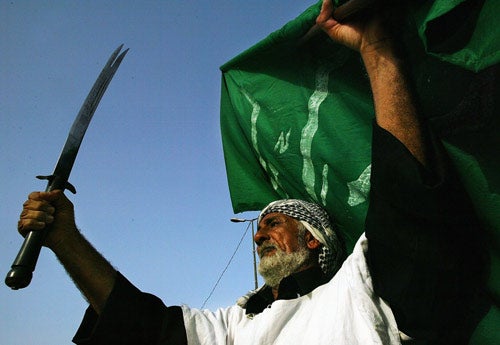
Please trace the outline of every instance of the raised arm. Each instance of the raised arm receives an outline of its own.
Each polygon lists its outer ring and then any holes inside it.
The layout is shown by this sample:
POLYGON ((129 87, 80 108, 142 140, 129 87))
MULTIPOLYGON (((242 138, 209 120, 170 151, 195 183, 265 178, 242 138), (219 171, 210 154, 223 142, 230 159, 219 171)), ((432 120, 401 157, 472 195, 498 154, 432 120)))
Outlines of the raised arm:
POLYGON ((363 60, 370 82, 374 101, 376 121, 378 125, 386 130, 403 143, 416 159, 424 165, 429 164, 428 150, 423 127, 417 112, 416 102, 412 94, 405 72, 403 61, 397 53, 397 43, 386 28, 380 16, 373 16, 366 20, 350 21, 346 23, 339 23, 332 17, 333 5, 331 0, 324 0, 320 14, 317 18, 317 23, 329 36, 333 40, 359 52, 363 60))
POLYGON ((74 218, 74 210, 73 205, 60 190, 51 192, 34 192, 30 194, 27 201, 23 204, 23 208, 18 225, 19 232, 24 235, 31 230, 39 230, 49 228, 44 245, 54 252, 73 280, 98 314, 103 308, 105 303, 113 288, 116 277, 116 271, 106 259, 98 252, 92 246, 77 229, 74 218))
POLYGON ((362 15, 359 21, 339 23, 331 17, 332 5, 331 0, 325 0, 316 22, 334 41, 359 51, 369 77, 374 101, 376 122, 383 130, 375 126, 373 134, 370 202, 365 223, 365 232, 369 242, 367 257, 374 289, 379 296, 389 303, 401 331, 418 340, 429 340, 433 343, 465 344, 489 305, 484 291, 487 275, 487 259, 482 230, 471 201, 461 183, 459 175, 441 145, 422 122, 418 112, 417 103, 405 71, 404 61, 401 57, 397 41, 385 29, 386 25, 378 15, 362 15))

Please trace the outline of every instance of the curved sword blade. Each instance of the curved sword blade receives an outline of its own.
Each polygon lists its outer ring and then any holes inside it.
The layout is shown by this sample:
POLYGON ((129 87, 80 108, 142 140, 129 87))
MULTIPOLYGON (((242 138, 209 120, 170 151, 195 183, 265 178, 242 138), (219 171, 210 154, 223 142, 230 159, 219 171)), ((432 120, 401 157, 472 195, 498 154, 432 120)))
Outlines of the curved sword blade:
POLYGON ((53 173, 52 178, 47 186, 47 190, 60 189, 65 189, 67 182, 81 143, 95 111, 100 101, 110 82, 128 50, 123 51, 120 55, 118 55, 123 46, 121 44, 112 54, 101 72, 85 100, 79 112, 74 121, 53 173))

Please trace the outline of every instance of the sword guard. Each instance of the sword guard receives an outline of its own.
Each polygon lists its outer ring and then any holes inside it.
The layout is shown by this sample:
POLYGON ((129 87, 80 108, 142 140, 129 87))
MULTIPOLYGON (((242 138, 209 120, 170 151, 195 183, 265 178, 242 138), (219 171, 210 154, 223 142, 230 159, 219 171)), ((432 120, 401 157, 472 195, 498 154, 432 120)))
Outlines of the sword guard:
MULTIPOLYGON (((62 186, 58 186, 55 188, 51 188, 51 190, 56 189, 61 189, 65 190, 66 189, 73 193, 74 194, 76 194, 76 189, 72 184, 67 181, 63 181, 65 182, 62 182, 62 186)), ((53 175, 39 175, 35 178, 42 180, 46 180, 48 181, 48 185, 54 187, 53 184, 56 179, 57 182, 57 176, 53 175)))

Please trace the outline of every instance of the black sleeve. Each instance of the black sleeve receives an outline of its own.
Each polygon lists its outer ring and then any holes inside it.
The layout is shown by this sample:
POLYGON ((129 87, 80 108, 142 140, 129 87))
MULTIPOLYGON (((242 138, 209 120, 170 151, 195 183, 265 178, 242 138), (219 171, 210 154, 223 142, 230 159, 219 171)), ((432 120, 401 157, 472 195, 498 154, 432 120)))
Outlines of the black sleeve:
POLYGON ((131 344, 171 344, 176 345, 187 344, 186 334, 183 320, 182 309, 178 307, 166 307, 158 297, 142 292, 118 272, 115 285, 100 316, 90 306, 86 312, 84 318, 72 342, 81 345, 90 345, 105 344, 109 345, 118 344, 122 345, 131 344))
POLYGON ((368 262, 373 279, 375 292, 391 306, 400 330, 412 337, 442 344, 466 344, 479 319, 486 313, 483 290, 487 274, 481 227, 473 209, 472 204, 444 150, 436 140, 430 139, 441 168, 429 172, 411 154, 406 147, 389 133, 374 124, 370 204, 366 220, 366 235, 368 239, 368 262))

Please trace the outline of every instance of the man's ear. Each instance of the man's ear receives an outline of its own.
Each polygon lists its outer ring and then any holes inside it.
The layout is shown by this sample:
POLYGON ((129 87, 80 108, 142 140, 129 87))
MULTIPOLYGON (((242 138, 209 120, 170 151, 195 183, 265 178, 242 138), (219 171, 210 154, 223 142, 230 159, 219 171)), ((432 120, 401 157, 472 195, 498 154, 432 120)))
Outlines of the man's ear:
POLYGON ((306 231, 305 235, 305 239, 307 247, 312 250, 319 248, 321 245, 321 243, 308 231, 306 231))

